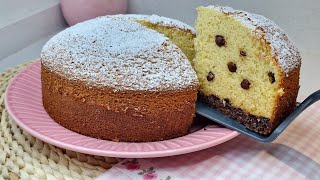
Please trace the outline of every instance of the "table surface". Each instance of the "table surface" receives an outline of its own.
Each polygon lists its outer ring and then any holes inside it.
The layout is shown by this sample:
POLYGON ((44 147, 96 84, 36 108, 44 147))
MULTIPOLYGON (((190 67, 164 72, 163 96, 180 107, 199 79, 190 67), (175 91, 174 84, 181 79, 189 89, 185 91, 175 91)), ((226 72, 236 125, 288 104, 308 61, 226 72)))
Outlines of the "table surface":
POLYGON ((318 139, 320 132, 320 104, 319 102, 309 108, 302 114, 272 143, 266 143, 258 142, 242 135, 220 145, 201 151, 183 155, 163 158, 139 159, 134 162, 130 158, 119 163, 99 177, 99 180, 116 178, 117 179, 140 179, 144 176, 156 177, 164 179, 169 176, 173 179, 181 179, 185 180, 200 179, 268 179, 286 179, 290 180, 295 179, 320 179, 320 155, 319 151, 320 143, 318 139), (149 171, 152 166, 153 172, 149 171))

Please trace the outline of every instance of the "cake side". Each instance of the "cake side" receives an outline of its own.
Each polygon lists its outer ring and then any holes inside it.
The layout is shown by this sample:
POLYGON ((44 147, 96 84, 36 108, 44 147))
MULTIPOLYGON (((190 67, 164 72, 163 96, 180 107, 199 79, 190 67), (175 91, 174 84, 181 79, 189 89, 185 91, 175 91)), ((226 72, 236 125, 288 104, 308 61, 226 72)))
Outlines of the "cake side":
POLYGON ((147 27, 151 29, 155 30, 160 33, 163 34, 170 39, 170 41, 177 45, 186 56, 191 63, 195 56, 194 43, 194 39, 196 36, 195 34, 187 30, 177 29, 176 27, 172 26, 164 26, 156 24, 154 24, 148 21, 142 20, 138 20, 138 22, 147 27))
POLYGON ((191 63, 194 58, 195 54, 194 49, 194 39, 196 35, 194 28, 180 21, 165 17, 161 16, 153 15, 128 14, 127 14, 126 15, 122 15, 108 16, 108 17, 116 19, 118 18, 128 20, 132 20, 138 22, 143 25, 160 33, 163 34, 170 39, 170 41, 177 45, 190 61, 191 63))
POLYGON ((198 17, 196 23, 197 35, 195 42, 196 57, 193 63, 199 79, 200 85, 200 98, 219 110, 246 125, 246 127, 262 134, 268 134, 294 109, 299 87, 299 78, 301 58, 297 50, 280 28, 270 21, 257 15, 250 15, 249 13, 235 10, 225 7, 217 7, 211 6, 207 8, 203 7, 198 8, 198 17))
POLYGON ((188 31, 192 33, 192 34, 196 34, 196 32, 194 28, 178 20, 162 16, 154 15, 156 14, 151 15, 133 14, 121 14, 117 15, 108 16, 106 17, 117 18, 127 19, 136 20, 142 20, 150 23, 155 25, 169 27, 173 27, 177 29, 178 30, 188 31))
POLYGON ((43 102, 44 107, 50 116, 52 118, 61 125, 71 130, 81 134, 101 139, 105 139, 115 141, 142 142, 158 141, 182 136, 187 134, 192 123, 195 111, 196 89, 186 89, 175 91, 130 91, 114 92, 113 89, 105 88, 92 87, 80 81, 67 79, 42 65, 41 70, 43 102))

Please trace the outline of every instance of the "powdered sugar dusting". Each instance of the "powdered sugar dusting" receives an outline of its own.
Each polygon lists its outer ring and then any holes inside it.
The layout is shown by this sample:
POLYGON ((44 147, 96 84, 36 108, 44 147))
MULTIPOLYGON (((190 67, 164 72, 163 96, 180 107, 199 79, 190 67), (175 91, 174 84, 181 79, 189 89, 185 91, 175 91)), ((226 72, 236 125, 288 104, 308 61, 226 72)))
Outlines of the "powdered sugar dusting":
POLYGON ((281 28, 272 21, 260 15, 248 13, 249 12, 238 10, 234 10, 233 8, 229 7, 209 6, 209 8, 220 11, 226 14, 233 16, 243 24, 252 30, 252 33, 260 39, 264 38, 266 42, 270 44, 272 51, 273 55, 287 76, 292 70, 293 70, 301 65, 301 57, 299 52, 292 42, 284 32, 281 28))
POLYGON ((189 31, 193 33, 194 34, 196 34, 196 32, 194 28, 180 21, 173 19, 161 16, 155 15, 149 15, 131 14, 127 14, 125 15, 122 14, 118 15, 110 16, 108 17, 117 18, 127 19, 140 20, 144 20, 153 24, 159 25, 163 26, 174 27, 180 30, 189 31))
POLYGON ((80 23, 61 32, 48 41, 43 48, 41 55, 42 62, 45 67, 66 77, 73 80, 79 80, 87 83, 92 86, 113 88, 115 91, 128 90, 146 90, 150 91, 159 90, 177 90, 187 88, 196 88, 198 84, 197 77, 191 65, 181 50, 163 35, 153 30, 147 28, 134 21, 117 19, 118 20, 108 17, 101 17, 86 22, 80 23))

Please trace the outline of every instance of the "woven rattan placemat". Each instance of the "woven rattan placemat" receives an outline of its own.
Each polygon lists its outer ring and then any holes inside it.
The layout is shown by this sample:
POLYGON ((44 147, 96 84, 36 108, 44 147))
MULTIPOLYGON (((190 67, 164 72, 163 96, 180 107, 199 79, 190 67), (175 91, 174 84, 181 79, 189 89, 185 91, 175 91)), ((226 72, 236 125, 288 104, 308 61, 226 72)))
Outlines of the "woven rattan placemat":
POLYGON ((98 176, 119 161, 116 158, 93 156, 66 150, 56 147, 41 141, 30 135, 18 127, 10 117, 4 105, 5 90, 11 78, 13 78, 20 70, 26 66, 26 64, 22 65, 19 65, 4 72, 0 73, 0 118, 1 116, 0 129, 0 179, 66 179, 64 180, 71 179, 92 179, 98 176))

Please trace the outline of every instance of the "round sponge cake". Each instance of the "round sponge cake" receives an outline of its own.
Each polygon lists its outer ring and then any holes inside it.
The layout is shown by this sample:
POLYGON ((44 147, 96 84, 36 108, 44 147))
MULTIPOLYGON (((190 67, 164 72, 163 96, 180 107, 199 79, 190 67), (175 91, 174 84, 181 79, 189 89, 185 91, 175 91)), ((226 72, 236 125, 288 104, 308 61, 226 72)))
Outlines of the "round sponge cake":
MULTIPOLYGON (((179 48, 164 35, 141 24, 137 20, 107 16, 80 23, 63 31, 49 40, 43 48, 41 55, 42 68, 41 70, 43 101, 44 108, 53 119, 63 126, 73 131, 92 137, 116 141, 128 141, 132 142, 155 141, 173 138, 187 134, 195 113, 195 106, 198 84, 197 76, 186 56, 179 48)), ((191 38, 194 34, 192 28, 186 31, 186 26, 182 26, 178 23, 174 24, 166 18, 158 17, 152 19, 158 19, 158 24, 144 18, 144 21, 161 27, 161 22, 171 22, 173 30, 189 33, 191 38)), ((163 29, 169 26, 162 24, 163 29)))

